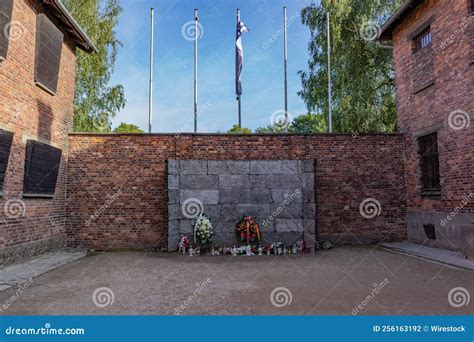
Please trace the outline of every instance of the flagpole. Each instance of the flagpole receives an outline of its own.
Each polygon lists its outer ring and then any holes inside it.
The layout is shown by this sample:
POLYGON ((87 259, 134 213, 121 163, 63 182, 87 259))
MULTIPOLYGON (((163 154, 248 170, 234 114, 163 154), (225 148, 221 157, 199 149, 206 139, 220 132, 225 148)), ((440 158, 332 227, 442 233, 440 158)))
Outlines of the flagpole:
MULTIPOLYGON (((241 94, 237 94, 238 108, 238 127, 241 128, 241 94)), ((240 21, 240 9, 237 9, 236 15, 237 17, 237 25, 239 25, 240 21)))
POLYGON ((284 88, 285 94, 284 92, 285 108, 285 133, 289 132, 288 131, 288 92, 287 71, 287 8, 285 7, 283 8, 284 12, 284 88))
POLYGON ((198 85, 197 80, 198 74, 197 67, 198 51, 197 53, 198 41, 198 9, 194 9, 194 22, 195 20, 194 27, 194 133, 197 133, 197 126, 198 106, 198 85))
POLYGON ((332 133, 332 90, 331 69, 331 55, 330 34, 330 15, 328 11, 327 14, 327 44, 328 66, 328 101, 329 123, 329 133, 332 133))
POLYGON ((151 19, 150 17, 151 25, 150 46, 150 60, 149 81, 149 106, 148 117, 149 125, 148 130, 150 134, 152 131, 152 114, 153 102, 152 98, 153 88, 153 59, 154 37, 154 10, 155 9, 151 8, 151 19))

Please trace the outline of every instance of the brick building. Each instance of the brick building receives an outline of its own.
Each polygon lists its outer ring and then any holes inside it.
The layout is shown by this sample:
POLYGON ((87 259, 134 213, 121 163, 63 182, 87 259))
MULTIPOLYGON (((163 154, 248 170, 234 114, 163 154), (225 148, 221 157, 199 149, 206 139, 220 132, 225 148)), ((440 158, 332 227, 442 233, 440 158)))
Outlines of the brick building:
POLYGON ((409 240, 452 249, 459 249, 474 237, 474 125, 472 121, 474 110, 474 0, 409 0, 401 7, 384 26, 380 35, 382 44, 392 41, 396 80, 398 115, 398 129, 405 137, 407 205, 407 232, 409 240))
POLYGON ((90 40, 59 1, 53 0, 0 0, 0 178, 0 260, 4 262, 29 256, 63 246, 66 242, 65 228, 66 170, 68 151, 68 134, 72 131, 76 48, 91 52, 95 49, 90 40))

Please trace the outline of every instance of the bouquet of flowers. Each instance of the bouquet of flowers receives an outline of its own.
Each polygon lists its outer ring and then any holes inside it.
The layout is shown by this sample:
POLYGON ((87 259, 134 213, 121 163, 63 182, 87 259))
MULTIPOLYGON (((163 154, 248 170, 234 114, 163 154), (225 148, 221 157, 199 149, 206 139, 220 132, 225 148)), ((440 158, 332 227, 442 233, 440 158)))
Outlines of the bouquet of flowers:
POLYGON ((196 219, 194 226, 194 241, 200 246, 204 246, 209 245, 212 241, 213 230, 213 226, 209 218, 204 214, 200 214, 196 219))
POLYGON ((243 243, 250 244, 254 244, 261 241, 261 237, 260 228, 257 222, 250 216, 243 216, 239 222, 236 227, 239 240, 243 243))

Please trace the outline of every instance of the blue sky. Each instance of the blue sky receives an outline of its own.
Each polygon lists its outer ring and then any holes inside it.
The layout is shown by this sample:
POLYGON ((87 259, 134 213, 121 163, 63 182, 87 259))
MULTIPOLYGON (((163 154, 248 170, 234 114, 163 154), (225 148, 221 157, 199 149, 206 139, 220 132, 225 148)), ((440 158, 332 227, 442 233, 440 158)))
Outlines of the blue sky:
POLYGON ((306 113, 305 105, 296 93, 302 88, 298 70, 307 70, 309 30, 301 24, 300 11, 312 0, 153 0, 121 0, 123 11, 116 31, 123 46, 120 50, 111 83, 124 85, 127 104, 113 121, 113 128, 121 122, 133 123, 148 131, 148 92, 150 16, 150 7, 155 8, 155 43, 153 132, 185 132, 193 130, 193 42, 186 39, 186 23, 193 20, 194 7, 199 9, 202 29, 199 45, 199 107, 198 132, 225 131, 237 122, 237 106, 235 98, 235 9, 241 8, 241 19, 251 30, 243 36, 244 55, 242 109, 242 125, 253 129, 270 124, 274 112, 280 113, 284 108, 283 57, 283 35, 279 33, 282 27, 283 6, 288 6, 288 76, 289 112, 291 117, 306 113))

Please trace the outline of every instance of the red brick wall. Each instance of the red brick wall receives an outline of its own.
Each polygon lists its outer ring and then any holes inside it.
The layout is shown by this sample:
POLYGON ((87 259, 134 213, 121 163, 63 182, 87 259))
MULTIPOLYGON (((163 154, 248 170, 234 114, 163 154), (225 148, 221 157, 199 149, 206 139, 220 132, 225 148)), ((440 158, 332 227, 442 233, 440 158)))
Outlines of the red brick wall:
POLYGON ((68 220, 68 241, 71 246, 80 246, 98 250, 130 248, 142 249, 166 246, 167 205, 166 159, 208 159, 212 160, 279 159, 316 159, 317 224, 322 239, 328 239, 340 243, 367 243, 388 240, 397 240, 405 238, 405 197, 402 136, 396 135, 365 135, 361 136, 341 135, 254 135, 247 136, 227 135, 142 135, 138 134, 100 135, 71 134, 69 147, 67 216, 68 220), (362 217, 359 211, 359 205, 365 198, 374 198, 380 202, 381 208, 380 216, 370 219, 362 217))
POLYGON ((57 94, 53 96, 34 85, 34 74, 36 31, 36 15, 38 11, 35 1, 15 0, 11 21, 15 23, 16 38, 10 39, 7 59, 0 63, 0 128, 14 132, 14 136, 3 190, 5 195, 0 198, 0 259, 18 258, 23 254, 27 255, 47 249, 52 244, 65 243, 66 164, 67 160, 68 134, 72 129, 74 93, 75 63, 75 49, 68 44, 63 44, 57 94), (63 150, 56 191, 54 199, 42 199, 22 198, 25 152, 25 146, 28 139, 40 140, 63 150), (9 219, 4 212, 4 204, 10 199, 21 200, 26 210, 24 216, 16 219, 9 219))
MULTIPOLYGON (((474 40, 474 17, 470 17, 469 0, 426 0, 423 4, 417 7, 394 32, 393 49, 395 66, 398 108, 398 125, 400 133, 406 133, 407 210, 451 210, 458 207, 467 194, 474 192, 474 108, 474 66, 473 62, 474 40), (442 192, 440 198, 421 198, 420 168, 417 147, 417 137, 434 131, 438 131, 438 143, 442 192), (431 47, 413 54, 409 35, 430 18, 434 19, 431 24, 432 42, 431 47), (461 111, 457 115, 471 121, 469 127, 456 130, 450 126, 450 113, 461 111), (415 94, 415 89, 420 80, 427 79, 426 72, 432 68, 433 85, 415 94), (416 63, 420 61, 419 54, 430 53, 432 58, 421 66, 416 63)), ((467 205, 463 206, 462 211, 473 211, 474 201, 470 201, 467 205)))

